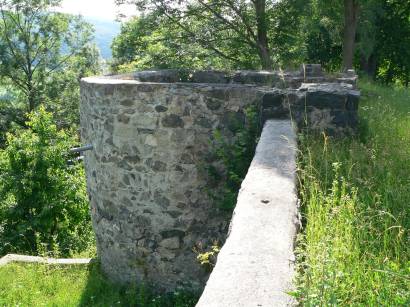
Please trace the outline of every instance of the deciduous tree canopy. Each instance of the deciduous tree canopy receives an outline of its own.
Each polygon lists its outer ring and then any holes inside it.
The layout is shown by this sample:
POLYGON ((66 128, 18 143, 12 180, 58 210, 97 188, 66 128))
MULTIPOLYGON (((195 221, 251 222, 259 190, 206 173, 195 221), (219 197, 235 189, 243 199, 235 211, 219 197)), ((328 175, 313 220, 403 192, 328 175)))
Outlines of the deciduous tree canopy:
POLYGON ((0 27, 0 74, 16 87, 25 96, 27 104, 27 110, 31 111, 50 93, 50 89, 56 87, 56 78, 60 78, 61 72, 70 67, 74 57, 81 57, 86 64, 76 68, 80 76, 84 74, 84 70, 95 68, 95 64, 89 61, 95 62, 96 53, 91 44, 92 34, 92 28, 80 18, 59 13, 53 13, 48 11, 61 1, 51 0, 28 0, 24 1, 8 0, 1 0, 0 5, 1 22, 0 27))
POLYGON ((398 82, 408 84, 410 49, 410 11, 408 2, 389 0, 351 0, 337 1, 317 0, 303 1, 299 0, 259 1, 232 0, 228 1, 208 0, 171 1, 167 0, 117 0, 118 5, 125 2, 134 3, 139 13, 138 17, 125 24, 113 45, 114 55, 114 67, 124 70, 150 67, 180 67, 186 64, 194 67, 271 69, 303 62, 319 62, 328 70, 344 70, 352 68, 362 70, 374 78, 378 78, 386 82, 398 82))

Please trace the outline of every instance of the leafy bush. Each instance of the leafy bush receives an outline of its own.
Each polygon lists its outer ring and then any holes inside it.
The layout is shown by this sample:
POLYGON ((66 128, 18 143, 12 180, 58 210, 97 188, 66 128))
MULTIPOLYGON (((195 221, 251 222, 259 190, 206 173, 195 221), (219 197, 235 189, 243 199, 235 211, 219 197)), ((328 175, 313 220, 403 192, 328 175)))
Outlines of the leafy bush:
POLYGON ((67 165, 68 155, 68 150, 76 143, 76 139, 63 130, 59 131, 53 121, 52 115, 45 111, 44 107, 40 107, 38 111, 33 112, 28 115, 27 129, 20 129, 14 134, 7 134, 7 145, 5 149, 0 151, 0 254, 11 252, 23 252, 38 253, 44 251, 60 252, 65 255, 85 249, 89 243, 91 231, 83 168, 79 163, 71 166, 67 165))

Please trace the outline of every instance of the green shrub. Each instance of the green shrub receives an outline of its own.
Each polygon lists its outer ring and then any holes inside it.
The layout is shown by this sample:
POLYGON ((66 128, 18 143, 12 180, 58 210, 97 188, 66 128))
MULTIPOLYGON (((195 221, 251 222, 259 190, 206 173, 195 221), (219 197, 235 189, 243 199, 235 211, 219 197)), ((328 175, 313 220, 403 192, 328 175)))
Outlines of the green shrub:
POLYGON ((207 168, 209 177, 214 185, 219 187, 209 191, 212 199, 220 209, 231 211, 234 209, 241 184, 247 172, 254 155, 258 139, 260 132, 258 111, 256 106, 249 106, 245 111, 245 124, 241 126, 238 122, 236 126, 236 131, 233 138, 226 138, 218 129, 214 134, 214 140, 212 146, 212 154, 217 161, 223 164, 222 168, 217 165, 210 164, 207 168))
POLYGON ((42 252, 59 252, 63 255, 84 250, 89 243, 91 231, 83 168, 80 164, 68 165, 68 150, 76 143, 76 139, 63 130, 59 131, 53 121, 52 115, 46 112, 43 106, 39 110, 28 115, 29 120, 26 124, 28 128, 19 130, 14 134, 8 134, 6 148, 0 151, 0 254, 11 252, 37 253, 42 252))

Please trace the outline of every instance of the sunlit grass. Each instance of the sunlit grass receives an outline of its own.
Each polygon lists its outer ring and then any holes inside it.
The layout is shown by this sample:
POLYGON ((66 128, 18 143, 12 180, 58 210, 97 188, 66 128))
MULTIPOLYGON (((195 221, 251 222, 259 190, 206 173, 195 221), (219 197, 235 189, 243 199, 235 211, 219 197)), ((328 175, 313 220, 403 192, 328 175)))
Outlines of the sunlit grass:
POLYGON ((172 293, 165 295, 155 295, 145 287, 139 286, 122 287, 117 284, 108 281, 101 273, 97 264, 74 266, 53 266, 41 264, 10 264, 0 268, 0 306, 124 306, 144 306, 152 307, 173 306, 186 307, 195 305, 197 297, 188 293, 172 293))
POLYGON ((305 135, 300 137, 299 172, 300 184, 299 189, 304 220, 304 229, 299 239, 298 250, 298 266, 299 270, 297 295, 301 303, 306 306, 351 305, 376 306, 410 306, 410 90, 383 87, 367 82, 362 82, 360 86, 362 93, 360 112, 361 125, 358 137, 347 139, 334 139, 323 136, 305 135))

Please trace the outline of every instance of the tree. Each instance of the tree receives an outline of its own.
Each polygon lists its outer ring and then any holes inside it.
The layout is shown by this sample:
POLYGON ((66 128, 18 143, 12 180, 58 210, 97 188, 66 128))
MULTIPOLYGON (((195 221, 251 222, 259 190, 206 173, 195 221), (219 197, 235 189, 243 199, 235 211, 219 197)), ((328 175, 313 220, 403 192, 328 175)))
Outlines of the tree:
POLYGON ((0 150, 0 255, 9 252, 39 252, 44 249, 40 244, 45 244, 48 251, 58 250, 63 254, 84 250, 91 240, 91 228, 83 169, 81 164, 67 165, 68 151, 77 143, 77 139, 63 130, 58 130, 51 115, 42 106, 28 115, 27 129, 20 128, 16 133, 7 135, 7 146, 4 150, 0 150))
POLYGON ((383 13, 378 20, 378 27, 376 45, 372 55, 376 62, 376 69, 377 73, 376 78, 386 83, 390 83, 394 82, 402 85, 409 86, 410 82, 410 2, 398 0, 383 1, 382 7, 383 13))
POLYGON ((374 78, 377 72, 377 62, 376 53, 379 48, 378 43, 381 24, 381 21, 384 17, 385 13, 383 1, 377 0, 368 0, 362 4, 360 12, 360 18, 357 31, 356 40, 356 64, 358 64, 360 70, 367 74, 369 77, 374 78))
POLYGON ((355 43, 357 27, 359 19, 359 12, 360 8, 359 4, 359 0, 344 0, 344 24, 343 47, 343 70, 353 69, 353 63, 355 48, 355 43))
POLYGON ((318 62, 331 70, 340 69, 340 64, 343 71, 353 68, 355 52, 357 31, 360 26, 360 15, 363 4, 373 0, 347 0, 330 2, 326 0, 310 0, 310 9, 306 18, 306 29, 307 55, 308 61, 318 62))
POLYGON ((67 59, 63 66, 54 73, 45 81, 42 102, 46 107, 49 112, 52 112, 58 128, 73 128, 79 125, 80 79, 90 75, 96 75, 101 72, 100 53, 95 44, 91 44, 79 50, 67 59))
MULTIPOLYGON (((245 45, 259 58, 259 64, 262 69, 270 70, 273 68, 272 51, 272 47, 270 43, 269 31, 272 27, 272 21, 271 16, 276 4, 272 1, 260 0, 253 0, 249 1, 243 0, 218 0, 208 1, 204 0, 186 1, 181 1, 179 5, 175 5, 175 1, 163 0, 130 0, 129 2, 135 3, 138 9, 142 12, 156 12, 162 16, 166 17, 170 23, 176 25, 183 31, 184 35, 189 37, 204 48, 210 50, 219 56, 227 60, 239 63, 237 49, 221 48, 221 43, 233 46, 240 44, 245 45), (201 28, 198 30, 192 22, 192 19, 201 24, 201 28)), ((119 4, 126 2, 123 0, 115 0, 119 4)))
POLYGON ((302 23, 301 32, 299 35, 303 36, 306 48, 306 52, 304 61, 310 63, 320 63, 326 70, 333 71, 340 70, 342 63, 343 29, 343 3, 340 1, 331 4, 326 0, 312 0, 303 12, 300 17, 302 23))
POLYGON ((298 34, 301 23, 298 17, 307 5, 305 0, 286 0, 270 2, 230 1, 185 1, 177 7, 170 2, 160 1, 141 1, 129 0, 128 2, 136 3, 141 15, 124 24, 121 33, 113 44, 114 68, 121 70, 143 69, 149 67, 165 68, 189 66, 195 68, 238 69, 258 69, 272 65, 286 65, 301 61, 303 50, 303 41, 298 34), (262 58, 266 59, 268 53, 271 64, 263 64, 262 58), (260 43, 254 43, 258 36, 258 28, 260 43), (257 21, 257 16, 265 16, 257 21))
POLYGON ((7 77, 10 82, 25 95, 28 111, 32 111, 44 99, 46 88, 66 67, 72 57, 84 53, 84 49, 91 48, 92 28, 80 18, 50 11, 54 7, 60 4, 61 0, 0 0, 0 11, 2 19, 0 25, 0 72, 1 76, 7 77))
MULTIPOLYGON (((183 33, 179 27, 174 24, 168 22, 166 18, 159 16, 154 11, 145 15, 136 17, 122 24, 121 31, 119 35, 114 39, 111 48, 112 48, 113 60, 111 64, 112 70, 116 72, 125 72, 137 70, 156 68, 162 69, 173 68, 206 69, 208 68, 225 69, 230 67, 232 63, 224 58, 220 57, 209 50, 204 48, 183 33)), ((243 56, 237 58, 245 66, 251 67, 251 64, 243 63, 247 60, 243 56)), ((191 27, 199 27, 194 20, 190 20, 191 27)), ((222 43, 217 44, 222 49, 227 49, 222 43)))
POLYGON ((4 149, 6 142, 6 135, 7 131, 11 131, 15 126, 20 126, 24 125, 24 113, 21 109, 16 96, 17 93, 9 86, 4 85, 0 87, 0 149, 4 149))

